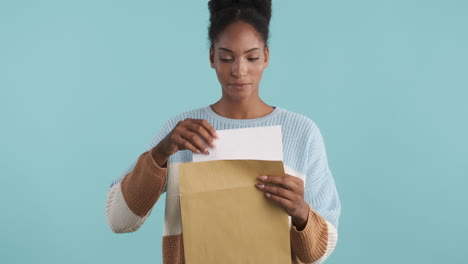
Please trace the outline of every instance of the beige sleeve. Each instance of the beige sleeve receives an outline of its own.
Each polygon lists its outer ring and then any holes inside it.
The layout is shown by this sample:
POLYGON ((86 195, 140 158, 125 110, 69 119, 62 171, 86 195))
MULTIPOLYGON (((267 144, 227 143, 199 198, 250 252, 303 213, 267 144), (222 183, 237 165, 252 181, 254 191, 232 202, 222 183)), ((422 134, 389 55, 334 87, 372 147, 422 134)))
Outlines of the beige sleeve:
POLYGON ((312 263, 324 256, 327 249, 328 237, 328 227, 326 221, 316 212, 309 206, 309 214, 307 224, 303 230, 297 230, 295 226, 291 225, 290 233, 292 257, 294 263, 312 263))
POLYGON ((124 177, 121 183, 122 193, 129 209, 136 215, 142 217, 146 215, 154 205, 162 193, 167 179, 167 168, 160 167, 155 161, 151 154, 152 149, 141 154, 133 170, 124 177))
POLYGON ((116 233, 124 233, 133 232, 139 229, 143 224, 149 215, 152 208, 162 193, 167 179, 167 169, 157 165, 152 156, 150 151, 142 153, 137 160, 133 169, 125 175, 121 182, 117 183, 111 187, 108 193, 106 201, 106 216, 109 227, 116 233))

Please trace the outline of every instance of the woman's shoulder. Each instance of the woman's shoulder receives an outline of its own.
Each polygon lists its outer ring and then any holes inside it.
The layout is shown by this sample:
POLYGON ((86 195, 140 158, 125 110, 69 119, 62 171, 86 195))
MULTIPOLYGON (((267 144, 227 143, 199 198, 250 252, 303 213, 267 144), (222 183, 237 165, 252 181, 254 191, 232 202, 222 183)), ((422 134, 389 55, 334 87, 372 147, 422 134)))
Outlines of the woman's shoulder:
POLYGON ((305 114, 297 112, 284 108, 281 107, 280 116, 281 119, 284 120, 284 126, 307 131, 312 131, 318 129, 318 127, 316 123, 312 118, 305 114))

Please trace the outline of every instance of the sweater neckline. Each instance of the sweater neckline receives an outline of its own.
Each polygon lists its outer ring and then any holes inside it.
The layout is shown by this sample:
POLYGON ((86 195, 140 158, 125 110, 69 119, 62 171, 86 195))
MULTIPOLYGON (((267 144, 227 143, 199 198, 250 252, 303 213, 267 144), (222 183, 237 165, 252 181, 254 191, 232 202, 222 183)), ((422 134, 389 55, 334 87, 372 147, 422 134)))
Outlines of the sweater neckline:
POLYGON ((234 124, 248 124, 255 123, 266 120, 272 118, 282 111, 281 107, 273 106, 271 106, 275 109, 270 113, 264 116, 256 118, 248 119, 234 119, 225 117, 218 114, 212 109, 210 105, 203 107, 204 111, 213 118, 221 122, 224 122, 234 124))

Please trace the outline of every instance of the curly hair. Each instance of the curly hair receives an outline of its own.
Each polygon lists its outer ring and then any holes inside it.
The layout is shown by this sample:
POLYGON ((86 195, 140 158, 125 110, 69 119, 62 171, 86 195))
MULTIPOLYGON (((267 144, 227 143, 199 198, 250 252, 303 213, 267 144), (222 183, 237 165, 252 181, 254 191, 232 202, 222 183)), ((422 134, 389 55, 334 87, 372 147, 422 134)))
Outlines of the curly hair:
POLYGON ((209 36, 210 46, 212 47, 219 34, 230 25, 236 22, 241 21, 249 24, 255 28, 262 37, 266 45, 268 44, 269 32, 269 25, 271 17, 271 0, 210 0, 208 4, 210 15, 209 36))

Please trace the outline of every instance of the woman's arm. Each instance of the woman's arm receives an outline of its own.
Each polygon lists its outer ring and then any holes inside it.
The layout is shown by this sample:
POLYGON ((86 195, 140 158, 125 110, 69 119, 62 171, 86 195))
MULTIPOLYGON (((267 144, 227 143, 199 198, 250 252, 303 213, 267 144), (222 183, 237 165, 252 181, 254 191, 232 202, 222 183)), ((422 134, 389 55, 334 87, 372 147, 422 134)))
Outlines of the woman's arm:
POLYGON ((107 221, 113 232, 120 233, 134 232, 143 224, 150 213, 151 209, 157 201, 163 192, 167 178, 167 167, 161 166, 157 164, 153 156, 155 147, 150 150, 141 154, 135 163, 130 167, 133 167, 122 179, 121 181, 116 183, 110 188, 106 202, 106 211, 107 221))
POLYGON ((338 219, 341 209, 338 195, 331 173, 327 167, 327 172, 319 179, 306 186, 312 186, 305 189, 305 200, 309 206, 309 211, 308 220, 303 230, 299 229, 293 224, 290 231, 292 252, 302 263, 313 263, 315 264, 322 263, 331 255, 335 248, 337 243, 338 237, 337 229, 338 219))
POLYGON ((338 224, 341 211, 341 205, 333 176, 328 164, 328 160, 324 142, 322 135, 318 127, 313 122, 310 132, 310 137, 308 141, 308 156, 306 178, 304 189, 304 200, 310 206, 309 220, 304 230, 298 230, 293 227, 291 229, 291 237, 292 249, 297 256, 299 260, 305 263, 323 263, 332 253, 336 246, 338 238, 338 224))
POLYGON ((158 156, 157 151, 157 146, 169 133, 174 125, 174 121, 170 120, 164 124, 162 128, 151 141, 147 150, 143 153, 125 170, 121 174, 111 185, 108 191, 106 202, 106 214, 107 222, 112 231, 116 233, 124 233, 133 232, 139 229, 150 214, 152 208, 165 189, 167 180, 167 159, 166 155, 158 156), (158 164, 162 159, 165 164, 158 164))
POLYGON ((169 157, 181 150, 189 150, 199 153, 207 152, 207 144, 214 146, 213 142, 217 135, 215 130, 206 120, 194 119, 187 118, 181 122, 174 118, 164 124, 163 128, 153 140, 149 150, 140 155, 136 162, 125 172, 124 177, 111 185, 106 202, 106 213, 108 224, 114 232, 119 233, 134 232, 143 224, 150 213, 151 209, 164 191, 167 180, 167 164, 169 157))
MULTIPOLYGON (((263 191, 268 198, 275 202, 285 210, 291 218, 291 227, 290 231, 291 247, 293 263, 322 263, 332 252, 336 243, 336 229, 319 214, 306 200, 305 193, 311 190, 304 190, 304 183, 300 178, 287 174, 283 176, 259 176, 260 183, 256 186, 263 191)), ((321 187, 317 183, 317 189, 321 187)))
POLYGON ((333 251, 336 245, 338 236, 337 231, 338 220, 341 210, 341 206, 332 174, 329 168, 325 149, 323 139, 317 126, 313 124, 308 142, 307 159, 306 182, 297 177, 287 174, 284 176, 260 176, 257 187, 265 192, 265 196, 279 204, 288 214, 291 218, 292 225, 290 230, 292 257, 294 263, 323 263, 333 251))

